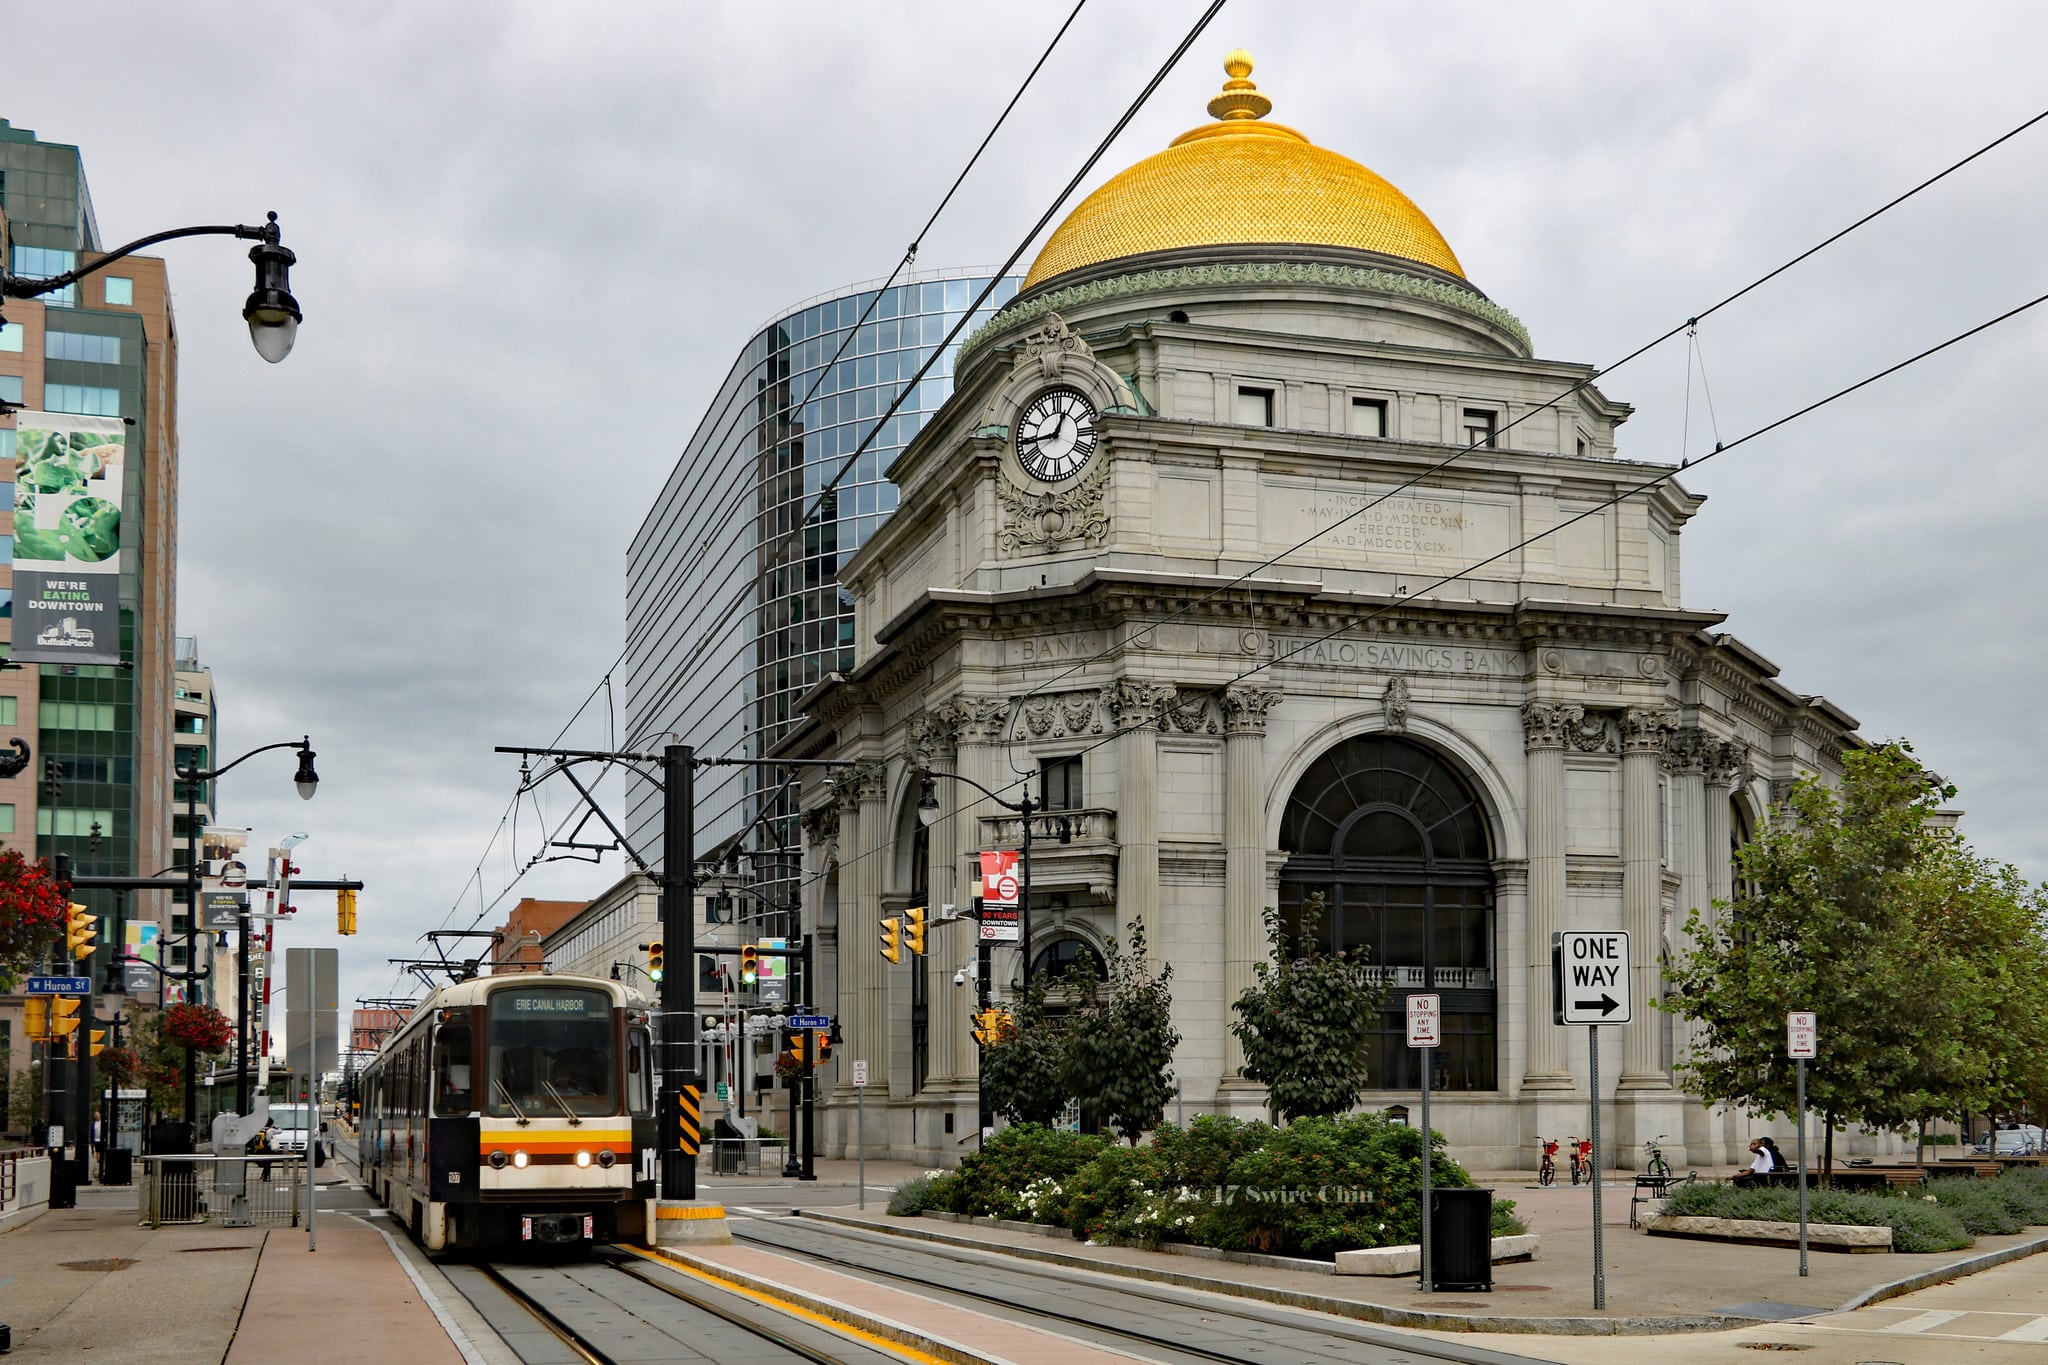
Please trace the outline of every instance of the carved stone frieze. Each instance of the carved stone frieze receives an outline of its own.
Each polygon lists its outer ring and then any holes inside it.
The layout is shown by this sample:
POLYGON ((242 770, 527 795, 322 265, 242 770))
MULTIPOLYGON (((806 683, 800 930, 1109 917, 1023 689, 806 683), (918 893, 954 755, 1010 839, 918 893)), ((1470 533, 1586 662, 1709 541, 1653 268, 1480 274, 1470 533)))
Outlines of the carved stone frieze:
POLYGON ((1266 729, 1268 714, 1283 696, 1279 688, 1257 684, 1241 684, 1227 688, 1221 702, 1224 715, 1225 731, 1228 735, 1263 734, 1266 729))
POLYGON ((1003 699, 980 697, 955 697, 944 704, 938 709, 952 724, 957 743, 993 743, 999 741, 1010 709, 1009 703, 1003 699))
POLYGON ((1734 740, 1712 740, 1706 744, 1702 757, 1702 766, 1708 783, 1731 788, 1745 787, 1752 778, 1751 754, 1747 745, 1734 740))
POLYGON ((886 793, 886 766, 877 762, 859 762, 850 768, 839 770, 834 780, 835 796, 848 813, 863 802, 880 802, 886 793))
POLYGON ((950 711, 943 707, 916 713, 908 723, 909 757, 913 766, 920 769, 944 768, 950 765, 957 743, 957 721, 950 711))
POLYGON ((1177 690, 1173 685, 1137 679, 1125 678, 1107 686, 1100 693, 1101 704, 1118 727, 1124 729, 1158 725, 1165 710, 1176 698, 1177 690))
POLYGON ((1385 730, 1395 734, 1405 733, 1410 702, 1410 686, 1406 678, 1397 675, 1388 681, 1383 698, 1385 730))
POLYGON ((1162 708, 1162 729, 1178 733, 1216 735, 1222 733, 1220 709, 1213 697, 1206 693, 1180 693, 1162 708))
POLYGON ((1789 778, 1773 778, 1770 784, 1770 803, 1773 808, 1783 809, 1788 806, 1796 780, 1789 778))
POLYGON ((1019 486, 1005 474, 996 481, 1003 522, 998 538, 998 547, 1003 554, 1052 553, 1076 545, 1100 546, 1108 536, 1110 521, 1105 502, 1109 461, 1098 461, 1093 470, 1071 487, 1035 493, 1019 486))
POLYGON ((1024 348, 1015 361, 1016 369, 1036 368, 1040 381, 1050 382, 1060 377, 1069 364, 1092 354, 1084 341, 1071 330, 1059 314, 1048 310, 1039 326, 1024 335, 1024 348))
POLYGON ((1622 747, 1624 752, 1658 752, 1664 748, 1667 735, 1678 727, 1678 715, 1673 709, 1661 707, 1630 707, 1621 716, 1622 747))
POLYGON ((1668 770, 1681 775, 1702 772, 1710 750, 1718 743, 1696 726, 1678 726, 1667 734, 1663 749, 1663 766, 1668 770))
POLYGON ((836 843, 840 827, 840 812, 836 802, 828 802, 802 811, 799 818, 804 842, 812 848, 824 848, 836 843))
POLYGON ((1522 710, 1526 747, 1530 749, 1561 749, 1567 746, 1570 735, 1585 717, 1584 708, 1572 703, 1530 701, 1524 703, 1522 710))
POLYGON ((1617 752, 1616 729, 1615 722, 1609 713, 1587 711, 1569 729, 1570 746, 1579 752, 1610 754, 1617 752))
POLYGON ((1020 704, 1012 738, 1019 740, 1054 739, 1071 736, 1103 733, 1105 727, 1097 690, 1089 690, 1025 698, 1020 704))

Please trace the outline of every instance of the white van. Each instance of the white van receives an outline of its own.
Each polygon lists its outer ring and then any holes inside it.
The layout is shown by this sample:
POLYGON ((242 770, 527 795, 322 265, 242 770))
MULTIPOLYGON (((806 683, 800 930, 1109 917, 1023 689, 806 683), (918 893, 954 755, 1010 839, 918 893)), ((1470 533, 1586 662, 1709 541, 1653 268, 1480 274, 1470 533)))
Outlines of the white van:
POLYGON ((269 1152, 276 1154, 303 1154, 307 1146, 309 1120, 317 1128, 318 1119, 311 1106, 305 1103, 272 1103, 268 1110, 270 1121, 276 1125, 269 1135, 269 1152))

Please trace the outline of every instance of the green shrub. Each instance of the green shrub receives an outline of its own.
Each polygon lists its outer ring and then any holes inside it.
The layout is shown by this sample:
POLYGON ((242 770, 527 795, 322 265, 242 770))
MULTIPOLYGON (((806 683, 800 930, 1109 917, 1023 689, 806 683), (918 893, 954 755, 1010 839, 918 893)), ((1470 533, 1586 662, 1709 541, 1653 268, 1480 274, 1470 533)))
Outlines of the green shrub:
MULTIPOLYGON (((945 1208, 955 1213, 1013 1219, 1023 1213, 1025 1192, 1044 1180, 1063 1181, 1090 1162, 1107 1144, 1103 1137, 1054 1130, 1040 1125, 1022 1124, 1003 1128, 987 1139, 983 1149, 968 1156, 947 1184, 945 1208)), ((1039 1201, 1046 1193, 1041 1185, 1032 1198, 1039 1201)))
POLYGON ((1204 1115, 1184 1129, 1165 1123, 1155 1132, 1154 1143, 1164 1155, 1168 1168, 1167 1179, 1177 1186, 1213 1190, 1227 1183, 1231 1167, 1241 1158, 1264 1147, 1277 1130, 1264 1121, 1204 1115))
POLYGON ((1091 1238, 1100 1235, 1139 1236, 1141 1240, 1157 1240, 1120 1229, 1148 1198, 1173 1187, 1166 1153, 1157 1145, 1134 1148, 1110 1146, 1099 1152, 1092 1160, 1062 1183, 1063 1202, 1057 1219, 1078 1237, 1091 1238))
MULTIPOLYGON (((1814 1188, 1808 1195, 1809 1222, 1863 1226, 1889 1226, 1893 1232, 1893 1250, 1900 1252, 1928 1252, 1960 1249, 1972 1245, 1973 1238, 1956 1212, 1940 1205, 1941 1194, 1868 1194, 1814 1188)), ((1794 1222, 1798 1219, 1798 1195, 1796 1189, 1748 1187, 1699 1182, 1675 1186, 1664 1209, 1674 1215, 1794 1222)))
POLYGON ((2030 1225, 2048 1225, 2048 1170, 2037 1168, 2016 1168, 2007 1171, 1991 1183, 2017 1215, 2030 1225))
POLYGON ((929 1209, 944 1209, 948 1207, 949 1185, 955 1178, 948 1173, 934 1171, 906 1180, 893 1191, 888 1202, 887 1211, 891 1216, 914 1217, 929 1209))
POLYGON ((1515 1203, 1511 1200, 1496 1200, 1492 1206, 1492 1219, 1490 1233, 1492 1237, 1520 1236, 1528 1233, 1528 1224, 1515 1211, 1515 1203))
MULTIPOLYGON (((1264 1145, 1233 1162, 1220 1204, 1196 1224, 1197 1240, 1229 1249, 1324 1258, 1343 1250, 1418 1242, 1422 1134, 1375 1113, 1333 1118, 1304 1118, 1274 1133, 1264 1145)), ((1442 1136, 1436 1134, 1431 1174, 1437 1187, 1469 1187, 1472 1182, 1462 1167, 1441 1154, 1442 1136)))
POLYGON ((1942 1178, 1929 1183, 1929 1193, 1941 1208, 1957 1217, 1966 1231, 1973 1235, 2006 1235, 2023 1230, 2027 1221, 2022 1212, 2008 1205, 1996 1182, 1957 1178, 1942 1178))

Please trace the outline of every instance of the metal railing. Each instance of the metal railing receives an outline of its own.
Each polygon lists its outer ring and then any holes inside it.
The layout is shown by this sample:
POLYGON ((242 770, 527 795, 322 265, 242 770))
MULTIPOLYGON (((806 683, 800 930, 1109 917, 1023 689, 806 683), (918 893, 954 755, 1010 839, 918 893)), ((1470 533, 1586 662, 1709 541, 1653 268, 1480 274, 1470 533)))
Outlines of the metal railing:
POLYGON ((18 1163, 25 1159, 45 1158, 49 1155, 48 1149, 40 1147, 24 1147, 0 1153, 0 1209, 12 1208, 19 1194, 18 1163))
POLYGON ((217 1223, 229 1227, 300 1225, 305 1166, 303 1156, 224 1156, 196 1155, 147 1155, 139 1157, 138 1202, 141 1221, 152 1229, 167 1224, 217 1223))

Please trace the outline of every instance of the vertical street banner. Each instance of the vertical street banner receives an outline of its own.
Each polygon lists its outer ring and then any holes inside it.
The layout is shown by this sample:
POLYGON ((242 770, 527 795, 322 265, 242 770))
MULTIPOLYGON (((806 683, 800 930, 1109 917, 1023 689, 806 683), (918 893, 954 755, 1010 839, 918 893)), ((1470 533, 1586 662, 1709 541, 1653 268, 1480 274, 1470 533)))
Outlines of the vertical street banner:
POLYGON ((984 851, 979 854, 981 887, 980 940, 986 942, 1014 942, 1020 940, 1020 905, 1021 889, 1018 873, 1019 853, 1007 851, 984 851))
POLYGON ((141 996, 155 995, 159 984, 159 973, 146 964, 160 963, 160 924, 130 920, 126 922, 122 977, 122 988, 125 994, 141 996))
POLYGON ((118 664, 120 660, 118 593, 121 564, 122 487, 125 470, 125 427, 121 418, 22 411, 17 416, 14 524, 14 601, 12 658, 25 663, 118 664))

